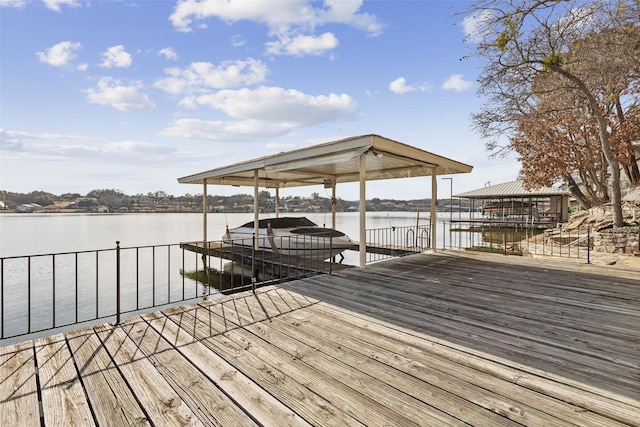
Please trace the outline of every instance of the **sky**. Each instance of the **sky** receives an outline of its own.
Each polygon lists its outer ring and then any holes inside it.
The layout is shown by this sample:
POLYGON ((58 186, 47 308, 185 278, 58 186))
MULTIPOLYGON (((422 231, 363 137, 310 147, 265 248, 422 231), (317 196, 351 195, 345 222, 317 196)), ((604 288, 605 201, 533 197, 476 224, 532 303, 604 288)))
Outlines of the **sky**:
MULTIPOLYGON (((491 159, 479 134, 472 129, 471 114, 479 112, 484 100, 476 94, 481 63, 475 58, 464 59, 474 50, 473 42, 464 42, 465 36, 473 38, 474 18, 459 14, 468 4, 463 1, 399 0, 220 0, 202 1, 0 0, 0 190, 15 192, 86 193, 95 189, 117 189, 130 195, 160 191, 175 195, 202 194, 202 186, 177 183, 177 178, 263 156, 358 135, 377 134, 474 166, 473 172, 438 181, 438 198, 516 179, 520 166, 515 158, 491 159)), ((367 182, 366 198, 414 199, 431 197, 431 177, 367 182)), ((358 200, 358 184, 338 184, 337 196, 346 200, 358 200)), ((321 187, 281 189, 281 197, 330 192, 321 187)), ((252 193, 252 189, 210 186, 208 194, 252 193)))

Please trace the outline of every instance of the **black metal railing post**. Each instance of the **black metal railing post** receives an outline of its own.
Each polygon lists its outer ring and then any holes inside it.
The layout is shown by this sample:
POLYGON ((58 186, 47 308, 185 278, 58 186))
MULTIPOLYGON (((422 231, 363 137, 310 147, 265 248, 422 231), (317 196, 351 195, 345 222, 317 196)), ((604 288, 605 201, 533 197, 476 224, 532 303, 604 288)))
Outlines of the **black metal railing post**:
POLYGON ((56 267, 56 254, 52 254, 52 324, 55 329, 56 323, 56 267))
POLYGON ((587 264, 590 264, 590 259, 591 235, 591 229, 589 226, 587 229, 587 264))
MULTIPOLYGON (((333 255, 333 240, 332 232, 329 232, 329 240, 330 250, 330 254, 333 255)), ((335 257, 333 256, 330 258, 329 271, 329 275, 332 275, 332 270, 333 262, 335 261, 335 257)))
POLYGON ((28 310, 28 314, 27 318, 28 324, 28 332, 31 333, 31 278, 31 256, 27 257, 28 262, 27 271, 28 275, 27 286, 28 310))
POLYGON ((116 324, 120 324, 121 316, 120 310, 121 312, 120 301, 121 286, 120 267, 121 269, 120 260, 120 241, 116 241, 116 324))
POLYGON ((253 232, 252 239, 251 264, 252 274, 252 279, 251 277, 252 285, 252 290, 255 295, 256 288, 256 284, 257 280, 255 268, 255 257, 256 253, 255 249, 256 245, 256 236, 253 232))
POLYGON ((503 254, 506 255, 507 255, 507 224, 505 221, 504 225, 503 240, 503 254))

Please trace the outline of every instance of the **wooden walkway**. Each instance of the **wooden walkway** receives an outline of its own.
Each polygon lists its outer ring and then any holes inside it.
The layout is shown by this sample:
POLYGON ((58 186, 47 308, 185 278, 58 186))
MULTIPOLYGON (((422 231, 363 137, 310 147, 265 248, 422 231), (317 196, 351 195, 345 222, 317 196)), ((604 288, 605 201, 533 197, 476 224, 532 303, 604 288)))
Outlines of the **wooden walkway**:
POLYGON ((331 276, 319 276, 258 289, 256 295, 247 292, 129 319, 118 326, 103 325, 0 348, 0 426, 60 426, 199 425, 436 426, 451 425, 502 426, 640 426, 640 273, 634 271, 499 255, 448 253, 414 255, 379 263, 363 269, 348 269, 331 276))

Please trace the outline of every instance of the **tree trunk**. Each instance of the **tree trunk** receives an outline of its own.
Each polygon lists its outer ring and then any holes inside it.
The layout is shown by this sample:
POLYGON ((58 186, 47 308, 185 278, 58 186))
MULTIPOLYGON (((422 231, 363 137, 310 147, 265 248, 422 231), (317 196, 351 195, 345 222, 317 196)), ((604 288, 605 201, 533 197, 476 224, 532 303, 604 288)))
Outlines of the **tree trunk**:
POLYGON ((571 175, 564 176, 564 179, 568 186, 571 193, 575 198, 583 209, 587 210, 591 208, 592 206, 571 175))
MULTIPOLYGON (((635 148, 631 140, 627 139, 624 143, 628 152, 625 157, 623 165, 623 168, 629 182, 633 186, 640 183, 640 171, 635 156, 635 148)), ((624 112, 621 105, 619 95, 615 99, 616 112, 619 122, 621 128, 624 128, 625 122, 624 112)))
POLYGON ((605 158, 607 161, 611 174, 611 197, 613 217, 613 227, 624 227, 624 222, 622 212, 622 199, 620 183, 620 166, 611 149, 607 127, 607 122, 598 107, 597 101, 581 79, 571 73, 564 70, 559 65, 550 65, 549 67, 554 71, 559 73, 576 84, 577 88, 584 94, 588 101, 591 111, 594 115, 598 124, 600 144, 605 158))

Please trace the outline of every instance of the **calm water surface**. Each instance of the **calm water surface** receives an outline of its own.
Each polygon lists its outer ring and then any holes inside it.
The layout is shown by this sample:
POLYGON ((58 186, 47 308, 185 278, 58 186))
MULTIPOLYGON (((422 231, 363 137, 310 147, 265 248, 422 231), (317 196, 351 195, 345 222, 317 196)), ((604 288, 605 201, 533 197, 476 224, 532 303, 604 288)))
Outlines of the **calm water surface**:
MULTIPOLYGON (((67 252, 113 248, 118 240, 123 247, 169 244, 191 241, 203 240, 203 215, 196 213, 139 213, 113 214, 0 214, 0 257, 67 252)), ((372 212, 367 214, 367 229, 415 225, 417 217, 416 212, 372 212)), ((231 228, 252 220, 253 213, 236 213, 230 214, 216 213, 208 215, 208 240, 220 240, 227 224, 231 228)), ((337 213, 337 229, 346 233, 354 240, 359 240, 359 213, 337 213)), ((292 214, 290 215, 305 216, 320 225, 331 226, 331 215, 319 213, 292 214)), ((421 212, 420 225, 428 225, 427 214, 421 212)), ((449 214, 439 214, 444 218, 448 218, 449 214)), ((263 219, 269 215, 260 215, 263 219)))

